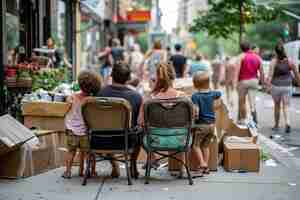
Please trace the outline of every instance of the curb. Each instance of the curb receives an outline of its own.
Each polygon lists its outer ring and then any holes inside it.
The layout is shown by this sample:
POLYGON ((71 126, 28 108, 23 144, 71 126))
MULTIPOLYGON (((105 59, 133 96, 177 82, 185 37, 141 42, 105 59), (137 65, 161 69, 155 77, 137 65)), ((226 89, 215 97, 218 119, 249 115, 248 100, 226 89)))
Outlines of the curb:
POLYGON ((294 169, 295 170, 300 169, 300 159, 296 158, 293 153, 289 152, 288 149, 270 139, 265 136, 261 134, 259 134, 258 140, 261 145, 267 150, 274 159, 283 165, 288 168, 294 169))

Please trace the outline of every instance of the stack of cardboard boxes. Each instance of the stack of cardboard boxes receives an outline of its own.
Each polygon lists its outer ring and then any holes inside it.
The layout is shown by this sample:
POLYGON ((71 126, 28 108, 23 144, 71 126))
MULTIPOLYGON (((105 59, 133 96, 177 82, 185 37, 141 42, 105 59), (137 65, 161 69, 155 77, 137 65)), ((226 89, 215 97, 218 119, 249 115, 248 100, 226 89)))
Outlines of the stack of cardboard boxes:
POLYGON ((0 162, 6 164, 0 165, 0 177, 9 178, 17 178, 33 176, 61 166, 64 164, 63 152, 59 151, 59 147, 64 146, 64 141, 65 139, 60 132, 54 131, 32 131, 27 128, 17 121, 12 117, 8 115, 0 116, 0 162))

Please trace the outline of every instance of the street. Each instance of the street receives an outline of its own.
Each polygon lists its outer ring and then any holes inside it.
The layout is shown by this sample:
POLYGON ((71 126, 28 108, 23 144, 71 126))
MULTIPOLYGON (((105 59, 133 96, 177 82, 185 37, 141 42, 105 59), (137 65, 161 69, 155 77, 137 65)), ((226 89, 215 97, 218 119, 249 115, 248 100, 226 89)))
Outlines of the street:
POLYGON ((300 133, 299 135, 300 129, 300 97, 295 96, 291 98, 290 115, 292 131, 290 134, 285 134, 283 120, 281 117, 281 129, 277 132, 272 131, 271 129, 273 126, 273 102, 271 96, 260 92, 256 99, 259 122, 260 133, 261 133, 267 137, 273 136, 273 140, 278 143, 282 145, 286 148, 298 158, 300 158, 300 133))

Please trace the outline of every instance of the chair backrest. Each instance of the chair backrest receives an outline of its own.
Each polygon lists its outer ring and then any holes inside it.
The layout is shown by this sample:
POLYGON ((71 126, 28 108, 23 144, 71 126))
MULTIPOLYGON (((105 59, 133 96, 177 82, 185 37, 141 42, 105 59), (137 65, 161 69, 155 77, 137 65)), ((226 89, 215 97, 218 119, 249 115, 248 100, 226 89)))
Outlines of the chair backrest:
POLYGON ((162 150, 180 149, 185 148, 189 146, 191 142, 191 129, 193 121, 193 107, 191 101, 186 98, 175 98, 173 99, 165 99, 167 100, 158 99, 147 101, 144 106, 144 111, 145 127, 147 146, 151 148, 154 148, 162 150))
POLYGON ((145 125, 152 127, 163 128, 188 127, 192 125, 193 117, 193 107, 190 100, 186 98, 182 97, 181 98, 165 99, 156 99, 145 102, 144 113, 145 125))
POLYGON ((84 119, 87 126, 90 131, 120 130, 130 128, 131 124, 131 117, 132 115, 130 103, 124 99, 120 98, 100 97, 91 97, 86 101, 82 107, 82 114, 84 119))

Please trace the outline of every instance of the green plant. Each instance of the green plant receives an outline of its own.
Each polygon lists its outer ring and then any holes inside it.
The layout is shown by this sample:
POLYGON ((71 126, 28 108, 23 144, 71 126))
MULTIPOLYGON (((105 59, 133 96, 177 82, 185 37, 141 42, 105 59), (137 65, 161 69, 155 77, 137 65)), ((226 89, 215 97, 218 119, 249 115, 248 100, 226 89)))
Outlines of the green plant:
POLYGON ((20 70, 18 73, 18 78, 31 78, 31 74, 30 71, 26 70, 20 70))
POLYGON ((69 72, 67 68, 61 68, 57 69, 45 69, 41 70, 33 75, 33 91, 40 89, 43 89, 49 91, 53 90, 56 87, 62 83, 67 82, 68 78, 68 72, 69 72))

